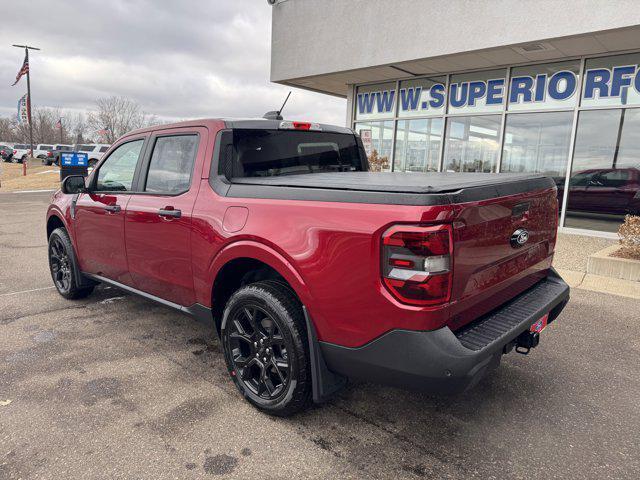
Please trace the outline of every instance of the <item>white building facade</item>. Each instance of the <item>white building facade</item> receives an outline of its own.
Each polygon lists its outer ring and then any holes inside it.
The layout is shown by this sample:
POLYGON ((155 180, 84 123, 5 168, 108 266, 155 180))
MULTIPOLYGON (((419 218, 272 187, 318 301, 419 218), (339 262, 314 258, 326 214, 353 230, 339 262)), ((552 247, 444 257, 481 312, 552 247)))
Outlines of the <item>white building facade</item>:
POLYGON ((561 228, 574 232, 609 235, 616 231, 626 214, 640 214, 640 0, 623 0, 607 2, 586 0, 540 1, 389 0, 279 0, 273 9, 271 81, 347 98, 347 124, 361 134, 374 168, 385 171, 536 172, 553 177, 558 185, 561 228))

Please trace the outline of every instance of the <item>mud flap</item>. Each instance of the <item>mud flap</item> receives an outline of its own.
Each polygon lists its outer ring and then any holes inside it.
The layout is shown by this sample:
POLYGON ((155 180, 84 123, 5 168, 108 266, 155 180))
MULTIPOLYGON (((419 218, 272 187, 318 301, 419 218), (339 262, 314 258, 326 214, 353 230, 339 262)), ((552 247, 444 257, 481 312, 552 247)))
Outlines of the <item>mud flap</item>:
POLYGON ((305 306, 303 306, 303 310, 307 326, 312 382, 312 394, 314 403, 321 403, 327 400, 347 383, 347 378, 330 371, 326 364, 321 350, 318 341, 314 325, 305 306))

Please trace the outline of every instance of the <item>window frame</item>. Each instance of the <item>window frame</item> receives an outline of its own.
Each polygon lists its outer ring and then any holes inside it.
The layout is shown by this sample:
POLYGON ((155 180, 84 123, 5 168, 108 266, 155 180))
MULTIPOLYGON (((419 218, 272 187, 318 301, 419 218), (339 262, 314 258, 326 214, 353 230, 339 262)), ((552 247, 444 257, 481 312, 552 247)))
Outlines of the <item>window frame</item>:
POLYGON ((107 156, 103 157, 99 163, 91 174, 89 184, 89 189, 91 193, 100 194, 129 194, 138 193, 137 191, 138 179, 142 162, 141 161, 144 157, 148 148, 149 135, 142 135, 134 137, 126 138, 121 142, 112 146, 112 149, 107 156), (143 142, 135 167, 130 191, 119 191, 96 190, 97 183, 100 169, 106 163, 113 153, 119 149, 124 144, 142 140, 143 142))
POLYGON ((171 131, 153 132, 147 140, 147 144, 141 161, 139 160, 140 167, 136 185, 136 194, 152 196, 173 197, 183 195, 191 189, 193 181, 195 168, 196 166, 201 146, 202 135, 199 131, 190 129, 181 131, 171 131), (197 136, 197 141, 196 152, 193 160, 193 164, 190 172, 189 183, 185 190, 178 192, 149 192, 145 191, 152 156, 158 139, 165 137, 175 137, 177 136, 197 136))

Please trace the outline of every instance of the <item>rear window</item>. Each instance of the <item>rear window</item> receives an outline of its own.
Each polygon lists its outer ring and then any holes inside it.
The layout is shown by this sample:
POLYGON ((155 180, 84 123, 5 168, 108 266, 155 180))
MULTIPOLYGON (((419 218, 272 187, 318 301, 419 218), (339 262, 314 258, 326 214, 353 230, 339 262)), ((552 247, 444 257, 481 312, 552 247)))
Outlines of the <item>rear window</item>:
POLYGON ((325 132, 253 129, 238 129, 233 131, 232 145, 226 142, 225 151, 221 152, 220 172, 229 178, 238 177, 262 177, 329 172, 363 171, 365 167, 355 135, 325 132))
POLYGON ((41 150, 45 150, 47 151, 52 150, 53 146, 51 145, 39 145, 38 149, 41 150))
POLYGON ((22 144, 19 144, 14 146, 14 149, 18 150, 19 149, 25 149, 30 148, 26 145, 22 144))
POLYGON ((72 151, 73 149, 73 147, 64 145, 60 145, 54 148, 54 149, 58 151, 72 151))
POLYGON ((95 147, 90 145, 82 145, 79 147, 79 151, 84 152, 89 152, 93 151, 95 147))
POLYGON ((105 146, 101 147, 100 146, 99 152, 102 153, 103 153, 107 151, 109 147, 105 146))

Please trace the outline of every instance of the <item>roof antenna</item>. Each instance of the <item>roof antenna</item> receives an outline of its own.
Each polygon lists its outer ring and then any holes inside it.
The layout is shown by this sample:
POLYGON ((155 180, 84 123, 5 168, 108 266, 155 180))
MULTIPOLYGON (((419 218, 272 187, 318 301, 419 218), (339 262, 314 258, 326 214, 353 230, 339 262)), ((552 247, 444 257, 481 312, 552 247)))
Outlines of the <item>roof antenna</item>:
POLYGON ((270 111, 266 113, 263 117, 263 118, 273 120, 283 120, 281 113, 283 110, 292 92, 290 90, 282 105, 280 109, 276 111, 270 111))

